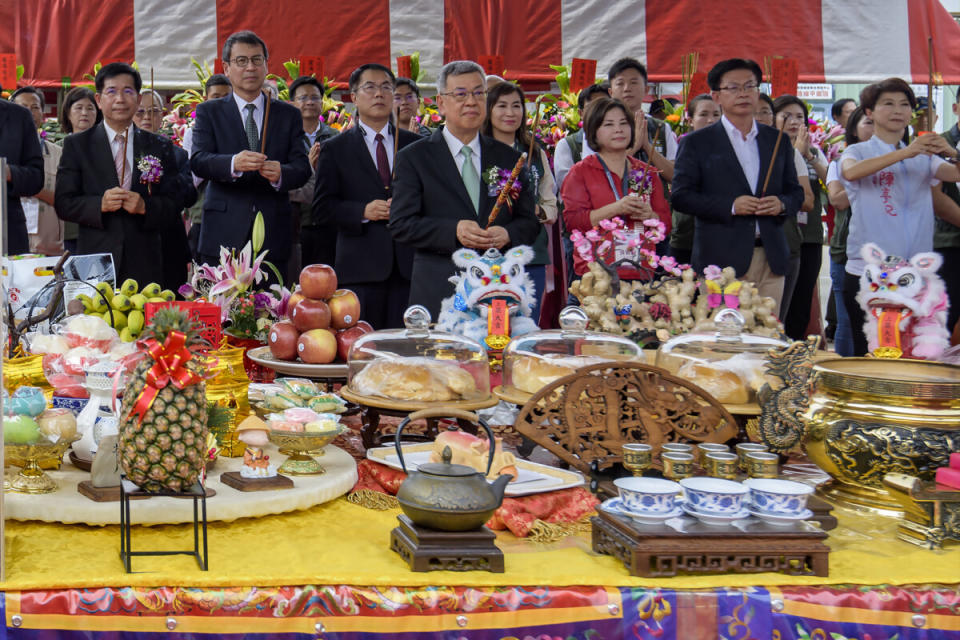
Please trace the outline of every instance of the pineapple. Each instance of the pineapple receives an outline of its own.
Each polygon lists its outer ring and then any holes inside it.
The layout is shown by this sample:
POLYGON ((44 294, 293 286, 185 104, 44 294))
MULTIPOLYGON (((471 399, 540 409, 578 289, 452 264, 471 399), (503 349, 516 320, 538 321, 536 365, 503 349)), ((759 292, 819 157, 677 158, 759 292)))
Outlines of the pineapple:
MULTIPOLYGON (((146 374, 156 361, 147 353, 130 376, 123 397, 120 416, 121 421, 118 454, 121 467, 128 478, 143 490, 154 493, 162 491, 184 491, 190 489, 196 481, 205 463, 208 413, 204 380, 179 390, 171 381, 160 391, 141 421, 129 415, 146 384, 146 374)), ((182 311, 176 308, 162 308, 156 312, 141 337, 154 339, 162 345, 171 331, 181 331, 187 336, 186 347, 200 342, 197 325, 182 311)), ((185 366, 202 376, 203 365, 195 357, 185 366)))

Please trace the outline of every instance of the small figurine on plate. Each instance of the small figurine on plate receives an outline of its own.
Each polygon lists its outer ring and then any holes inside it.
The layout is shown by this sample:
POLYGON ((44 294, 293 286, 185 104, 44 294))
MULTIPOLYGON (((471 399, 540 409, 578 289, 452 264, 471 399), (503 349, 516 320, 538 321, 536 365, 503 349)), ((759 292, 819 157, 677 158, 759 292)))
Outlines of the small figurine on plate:
POLYGON ((244 420, 237 427, 238 439, 247 445, 240 470, 221 474, 220 479, 222 483, 241 491, 256 491, 289 488, 293 488, 293 480, 278 474, 276 466, 270 463, 270 457, 264 453, 263 447, 268 444, 268 424, 253 414, 244 420))

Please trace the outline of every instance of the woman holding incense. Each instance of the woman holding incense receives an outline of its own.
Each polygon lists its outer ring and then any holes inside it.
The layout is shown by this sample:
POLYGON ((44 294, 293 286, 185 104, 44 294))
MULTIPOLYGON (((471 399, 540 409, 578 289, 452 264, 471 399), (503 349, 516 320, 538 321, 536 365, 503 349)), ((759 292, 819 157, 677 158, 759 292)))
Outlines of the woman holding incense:
MULTIPOLYGON (((487 91, 487 117, 480 132, 521 152, 530 153, 529 173, 537 197, 536 206, 537 217, 542 223, 552 225, 557 219, 556 185, 547 154, 533 138, 531 131, 526 126, 527 119, 524 94, 518 85, 503 81, 487 91)), ((525 268, 536 286, 537 300, 530 318, 539 323, 541 303, 545 292, 547 265, 551 264, 547 229, 542 227, 532 247, 536 256, 525 268)), ((501 178, 484 175, 480 177, 486 184, 488 189, 495 194, 501 178)))
POLYGON ((864 88, 860 95, 861 107, 874 124, 874 134, 869 140, 847 147, 841 159, 841 173, 851 210, 847 246, 843 298, 853 329, 854 355, 861 356, 867 354, 867 339, 864 333, 864 313, 856 299, 865 262, 861 254, 862 247, 869 242, 876 243, 886 254, 909 259, 919 253, 933 251, 934 207, 931 187, 942 181, 960 182, 959 166, 946 162, 957 158, 957 152, 940 135, 922 135, 905 145, 903 139, 916 105, 916 98, 908 83, 898 78, 891 78, 864 88))
POLYGON ((796 217, 796 224, 785 224, 784 229, 791 252, 791 267, 786 278, 780 313, 786 334, 794 340, 804 339, 809 322, 813 296, 822 261, 822 251, 824 235, 822 221, 823 200, 820 180, 826 177, 827 162, 821 151, 809 142, 807 126, 808 111, 803 101, 793 95, 783 95, 774 100, 774 111, 776 126, 782 129, 794 147, 798 178, 805 195, 804 202, 796 217))
MULTIPOLYGON (((671 222, 670 208, 664 196, 662 184, 654 167, 627 154, 634 144, 635 127, 634 116, 619 99, 601 98, 594 102, 587 112, 584 129, 587 143, 598 152, 573 165, 564 181, 560 196, 564 204, 564 222, 569 230, 586 233, 603 222, 617 218, 624 221, 627 233, 626 241, 617 241, 612 248, 602 255, 609 264, 629 253, 638 258, 643 258, 627 245, 630 239, 642 237, 644 229, 655 228, 657 220, 661 224, 664 238, 669 237, 671 222)), ((630 266, 622 265, 618 270, 621 279, 641 279, 648 275, 630 266)), ((579 253, 574 254, 574 272, 581 276, 587 269, 587 263, 579 253)), ((641 247, 653 251, 654 245, 641 247)))

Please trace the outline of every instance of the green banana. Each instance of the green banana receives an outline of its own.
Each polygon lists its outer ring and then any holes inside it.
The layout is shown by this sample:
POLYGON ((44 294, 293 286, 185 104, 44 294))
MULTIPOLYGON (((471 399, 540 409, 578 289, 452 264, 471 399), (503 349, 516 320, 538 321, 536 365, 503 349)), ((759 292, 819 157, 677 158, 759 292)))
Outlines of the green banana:
POLYGON ((160 292, 159 296, 167 301, 174 301, 177 295, 172 291, 168 289, 165 289, 160 292))
POLYGON ((119 292, 128 297, 133 295, 137 293, 139 287, 137 281, 131 278, 127 278, 122 284, 119 290, 119 292))
POLYGON ((156 283, 149 283, 141 289, 141 293, 149 299, 155 297, 159 297, 162 290, 161 286, 156 283))
POLYGON ((114 296, 111 302, 111 306, 116 310, 123 312, 130 310, 133 306, 130 298, 123 294, 119 294, 114 296))
POLYGON ((127 328, 131 334, 138 335, 142 331, 145 321, 144 313, 138 309, 133 309, 127 315, 127 328))
POLYGON ((129 298, 134 308, 142 310, 144 306, 148 301, 147 297, 140 293, 136 293, 129 298))

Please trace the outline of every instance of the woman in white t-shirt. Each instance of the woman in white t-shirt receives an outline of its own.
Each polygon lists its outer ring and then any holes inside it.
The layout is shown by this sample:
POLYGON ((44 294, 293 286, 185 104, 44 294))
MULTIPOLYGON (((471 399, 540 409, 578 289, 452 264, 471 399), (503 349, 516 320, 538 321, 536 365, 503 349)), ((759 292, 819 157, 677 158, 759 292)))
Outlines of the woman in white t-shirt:
POLYGON ((956 160, 958 153, 939 135, 919 136, 907 146, 902 142, 916 105, 916 99, 908 83, 898 78, 891 78, 864 88, 860 96, 861 106, 874 123, 874 134, 872 139, 847 147, 841 161, 841 172, 851 209, 844 288, 844 301, 852 326, 854 341, 854 355, 867 355, 867 341, 864 332, 864 314, 856 300, 860 277, 866 265, 859 252, 865 243, 874 242, 887 254, 909 258, 918 253, 933 251, 934 215, 931 187, 942 181, 960 181, 960 168, 946 162, 941 155, 956 160))

